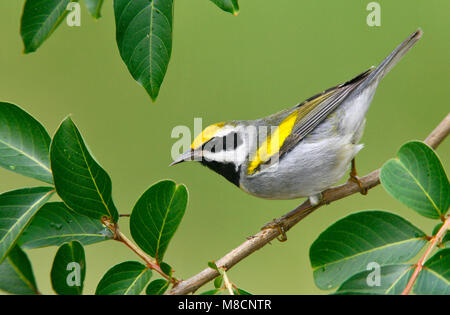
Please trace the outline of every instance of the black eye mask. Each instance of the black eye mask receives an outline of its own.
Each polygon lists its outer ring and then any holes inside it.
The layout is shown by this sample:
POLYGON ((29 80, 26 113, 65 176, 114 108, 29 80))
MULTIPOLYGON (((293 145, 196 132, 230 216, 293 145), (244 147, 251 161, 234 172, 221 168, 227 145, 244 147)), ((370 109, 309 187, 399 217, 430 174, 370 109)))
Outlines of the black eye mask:
POLYGON ((202 150, 209 151, 207 152, 215 153, 223 151, 223 150, 228 151, 232 151, 234 150, 243 143, 243 141, 239 135, 235 132, 232 132, 227 135, 222 137, 216 137, 212 139, 206 143, 202 146, 202 150))

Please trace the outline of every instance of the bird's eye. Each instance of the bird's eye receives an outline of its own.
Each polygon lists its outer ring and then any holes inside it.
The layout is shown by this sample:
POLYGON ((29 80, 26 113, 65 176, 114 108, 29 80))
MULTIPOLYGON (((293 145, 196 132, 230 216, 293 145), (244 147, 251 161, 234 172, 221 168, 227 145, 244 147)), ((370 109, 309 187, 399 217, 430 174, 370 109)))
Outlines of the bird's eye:
POLYGON ((242 139, 241 138, 236 132, 233 132, 227 135, 228 136, 223 137, 223 148, 227 151, 232 151, 234 150, 243 143, 242 139))
POLYGON ((222 138, 214 138, 212 139, 203 145, 202 150, 207 151, 213 153, 219 152, 223 150, 223 147, 222 138))
POLYGON ((240 136, 235 132, 231 132, 231 133, 227 135, 222 137, 214 138, 206 143, 204 145, 202 149, 209 152, 213 153, 217 153, 223 151, 223 150, 228 151, 232 151, 234 150, 243 143, 243 142, 240 136))

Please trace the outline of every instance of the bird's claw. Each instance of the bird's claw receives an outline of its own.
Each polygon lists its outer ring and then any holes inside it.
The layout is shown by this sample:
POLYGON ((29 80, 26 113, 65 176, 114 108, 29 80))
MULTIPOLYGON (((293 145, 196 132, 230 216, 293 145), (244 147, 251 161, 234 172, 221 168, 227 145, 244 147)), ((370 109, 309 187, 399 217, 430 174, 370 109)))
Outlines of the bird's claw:
POLYGON ((273 221, 267 224, 261 228, 261 230, 270 229, 277 229, 280 235, 276 238, 281 242, 283 242, 287 241, 287 238, 285 226, 283 221, 279 219, 274 219, 273 221))
POLYGON ((350 177, 348 181, 356 183, 359 187, 360 189, 360 193, 363 195, 367 195, 368 191, 368 190, 363 184, 360 180, 357 174, 356 165, 355 159, 352 159, 351 164, 351 168, 350 177))
POLYGON ((367 195, 368 191, 368 190, 363 184, 359 178, 359 177, 354 175, 350 175, 349 182, 351 182, 356 183, 359 187, 360 189, 360 193, 363 195, 367 195))

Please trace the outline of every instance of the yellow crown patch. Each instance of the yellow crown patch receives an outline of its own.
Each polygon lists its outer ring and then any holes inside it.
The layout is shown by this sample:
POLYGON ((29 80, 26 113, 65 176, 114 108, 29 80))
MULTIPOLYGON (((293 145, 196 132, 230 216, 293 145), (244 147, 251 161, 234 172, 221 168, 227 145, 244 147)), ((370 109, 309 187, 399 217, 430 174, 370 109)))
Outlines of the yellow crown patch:
POLYGON ((214 124, 207 127, 195 138, 191 145, 191 149, 196 149, 203 145, 206 142, 213 138, 215 135, 225 124, 226 123, 222 122, 220 123, 214 124))

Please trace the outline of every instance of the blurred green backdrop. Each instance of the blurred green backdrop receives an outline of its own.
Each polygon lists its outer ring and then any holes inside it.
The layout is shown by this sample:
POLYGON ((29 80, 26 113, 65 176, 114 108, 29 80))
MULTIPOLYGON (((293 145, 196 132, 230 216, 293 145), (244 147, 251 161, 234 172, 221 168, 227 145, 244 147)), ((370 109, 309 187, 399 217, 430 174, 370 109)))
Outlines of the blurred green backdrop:
MULTIPOLYGON (((193 117, 202 117, 204 125, 222 120, 258 118, 291 106, 318 92, 348 79, 380 61, 407 36, 419 27, 425 32, 422 40, 382 82, 369 112, 366 130, 362 141, 366 146, 358 156, 359 173, 364 174, 381 166, 407 140, 424 138, 448 112, 450 58, 449 1, 437 0, 381 1, 381 27, 369 27, 366 23, 368 1, 240 0, 240 16, 235 17, 220 10, 208 0, 176 0, 173 54, 159 98, 153 104, 144 90, 130 76, 118 53, 116 45, 112 1, 105 1, 102 18, 95 22, 83 7, 81 27, 70 28, 64 23, 36 53, 23 56, 19 27, 23 1, 0 1, 0 99, 20 105, 43 123, 51 134, 66 115, 71 114, 97 159, 112 177, 115 202, 121 213, 129 213, 138 197, 154 182, 167 177, 186 184, 190 192, 190 200, 185 218, 174 238, 166 256, 179 278, 186 278, 202 270, 208 261, 219 258, 253 234, 268 221, 289 211, 303 200, 281 201, 260 200, 242 192, 219 176, 199 165, 189 164, 169 168, 171 147, 176 140, 171 138, 171 129, 177 125, 193 126, 193 117)), ((230 272, 231 279, 244 289, 261 294, 291 294, 324 293, 315 287, 309 262, 309 246, 324 229, 343 216, 361 209, 388 209, 407 218, 427 232, 431 232, 435 222, 421 217, 392 199, 380 186, 366 196, 356 195, 321 209, 304 220, 288 233, 287 243, 274 242, 243 261, 230 272)), ((111 241, 86 247, 87 263, 86 293, 92 293, 105 271, 118 262, 139 259, 122 244, 111 241)), ((28 251, 40 291, 52 294, 49 275, 56 247, 28 251)), ((0 192, 38 184, 34 181, 0 168, 0 192)), ((446 169, 450 170, 449 139, 438 150, 446 169)), ((121 218, 121 228, 128 234, 128 218, 121 218)))

